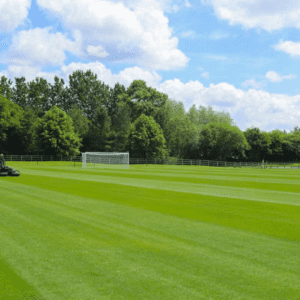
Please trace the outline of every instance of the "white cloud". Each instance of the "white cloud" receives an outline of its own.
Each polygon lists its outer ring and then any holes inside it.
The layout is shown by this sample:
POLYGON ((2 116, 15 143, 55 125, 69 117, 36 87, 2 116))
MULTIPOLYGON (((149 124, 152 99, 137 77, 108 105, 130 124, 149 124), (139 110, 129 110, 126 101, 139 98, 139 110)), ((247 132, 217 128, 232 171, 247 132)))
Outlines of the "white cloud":
POLYGON ((131 63, 137 63, 145 68, 152 69, 169 70, 185 67, 189 60, 181 51, 177 49, 178 43, 178 37, 172 37, 172 30, 168 25, 168 18, 164 16, 163 9, 167 9, 174 2, 169 0, 159 1, 152 0, 142 1, 143 0, 136 1, 78 0, 37 0, 38 5, 42 8, 46 9, 60 17, 66 28, 80 36, 84 45, 82 58, 94 59, 94 54, 91 56, 91 47, 100 47, 110 55, 115 55, 124 62, 131 63))
POLYGON ((27 82, 34 80, 37 77, 42 77, 48 81, 49 83, 54 84, 54 76, 56 75, 61 78, 63 78, 67 85, 69 82, 69 75, 78 70, 85 72, 90 69, 94 74, 97 74, 97 78, 106 84, 112 87, 118 82, 122 83, 125 87, 129 87, 133 80, 144 80, 148 86, 155 86, 162 80, 161 76, 154 71, 149 71, 142 69, 138 67, 127 68, 119 72, 119 74, 112 74, 111 70, 105 67, 106 66, 99 62, 92 62, 87 64, 83 63, 72 63, 67 66, 62 66, 61 69, 53 72, 45 72, 41 71, 41 67, 24 66, 20 66, 14 65, 9 66, 7 70, 0 72, 0 77, 3 75, 11 80, 15 77, 20 77, 24 76, 27 82))
POLYGON ((0 31, 12 31, 15 29, 24 22, 27 17, 29 9, 31 4, 31 0, 1 0, 0 3, 0 31))
POLYGON ((107 51, 105 51, 105 49, 101 46, 97 46, 97 47, 89 45, 87 48, 87 52, 92 55, 98 57, 107 57, 109 55, 107 51))
POLYGON ((280 76, 279 74, 274 71, 270 71, 266 73, 266 77, 269 81, 274 82, 280 82, 284 80, 285 79, 292 79, 296 78, 296 75, 292 74, 284 76, 280 76))
MULTIPOLYGON (((183 1, 181 0, 161 0, 157 1, 162 3, 161 8, 167 12, 168 13, 176 13, 184 8, 188 8, 192 7, 192 6, 188 0, 183 1)), ((142 0, 143 4, 144 3, 149 0, 142 0)))
POLYGON ((282 51, 286 53, 291 55, 292 56, 299 56, 300 54, 300 45, 299 41, 298 43, 290 41, 286 41, 284 42, 281 40, 279 44, 278 44, 273 47, 277 50, 282 51))
POLYGON ((263 86, 266 85, 262 82, 258 82, 254 79, 249 79, 251 80, 247 80, 243 82, 242 83, 241 85, 246 88, 249 87, 251 87, 255 89, 259 89, 263 86))
POLYGON ((14 83, 14 77, 20 77, 24 76, 26 78, 26 82, 29 82, 33 80, 37 77, 41 77, 45 79, 49 82, 54 83, 54 76, 56 75, 60 77, 62 76, 61 72, 42 72, 40 67, 25 66, 15 65, 10 65, 7 70, 0 72, 0 77, 3 75, 8 78, 10 78, 14 83))
POLYGON ((240 24, 246 28, 261 28, 269 31, 276 30, 287 27, 291 27, 300 28, 300 2, 293 0, 278 1, 272 0, 220 0, 211 0, 210 2, 214 8, 216 15, 221 19, 228 20, 230 25, 240 24))
POLYGON ((68 51, 79 54, 78 44, 69 40, 61 33, 49 33, 50 28, 36 28, 28 31, 20 31, 13 36, 12 43, 8 52, 1 61, 7 63, 25 65, 61 65, 66 57, 64 51, 68 51))
POLYGON ((126 68, 118 73, 120 74, 112 74, 110 69, 107 69, 106 66, 99 62, 93 62, 88 64, 80 63, 71 63, 70 65, 62 67, 61 72, 64 76, 67 83, 68 81, 68 76, 75 71, 79 69, 85 72, 90 69, 95 74, 97 74, 97 78, 106 84, 110 85, 112 88, 118 81, 126 87, 127 87, 131 84, 133 80, 144 80, 148 86, 154 86, 158 84, 161 80, 161 76, 154 71, 143 70, 139 67, 126 68))

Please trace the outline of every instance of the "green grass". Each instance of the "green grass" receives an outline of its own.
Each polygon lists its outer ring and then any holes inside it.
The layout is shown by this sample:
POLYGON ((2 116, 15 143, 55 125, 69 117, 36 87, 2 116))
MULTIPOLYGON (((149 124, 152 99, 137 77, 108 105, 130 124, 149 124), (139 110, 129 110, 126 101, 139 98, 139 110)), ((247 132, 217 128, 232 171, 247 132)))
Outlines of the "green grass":
POLYGON ((6 163, 21 171, 21 177, 0 177, 0 299, 203 299, 300 299, 300 170, 278 169, 215 168, 192 166, 131 165, 129 169, 88 168, 84 170, 69 163, 22 163, 10 162, 6 163))

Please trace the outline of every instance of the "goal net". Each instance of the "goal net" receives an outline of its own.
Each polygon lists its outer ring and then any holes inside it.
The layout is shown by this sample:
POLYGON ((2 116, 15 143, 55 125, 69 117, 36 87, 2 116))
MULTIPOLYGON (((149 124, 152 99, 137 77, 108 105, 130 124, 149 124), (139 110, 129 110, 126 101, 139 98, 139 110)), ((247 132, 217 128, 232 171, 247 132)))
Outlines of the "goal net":
POLYGON ((109 166, 118 167, 129 168, 129 152, 125 153, 111 152, 85 152, 87 153, 82 153, 82 168, 86 168, 88 166, 98 166, 102 167, 109 166))

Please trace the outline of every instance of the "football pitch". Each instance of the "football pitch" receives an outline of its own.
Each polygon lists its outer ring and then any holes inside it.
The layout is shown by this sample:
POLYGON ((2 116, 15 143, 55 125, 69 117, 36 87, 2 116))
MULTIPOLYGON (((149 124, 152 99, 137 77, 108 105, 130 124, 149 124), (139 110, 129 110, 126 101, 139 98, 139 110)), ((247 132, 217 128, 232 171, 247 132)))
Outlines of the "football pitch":
POLYGON ((98 168, 93 166, 83 169, 79 166, 61 162, 53 163, 7 162, 8 165, 20 170, 21 177, 0 177, 0 299, 33 299, 37 300, 94 299, 136 299, 140 300, 151 299, 220 299, 225 300, 245 299, 300 300, 300 170, 228 168, 221 168, 194 166, 132 165, 128 168, 98 168))

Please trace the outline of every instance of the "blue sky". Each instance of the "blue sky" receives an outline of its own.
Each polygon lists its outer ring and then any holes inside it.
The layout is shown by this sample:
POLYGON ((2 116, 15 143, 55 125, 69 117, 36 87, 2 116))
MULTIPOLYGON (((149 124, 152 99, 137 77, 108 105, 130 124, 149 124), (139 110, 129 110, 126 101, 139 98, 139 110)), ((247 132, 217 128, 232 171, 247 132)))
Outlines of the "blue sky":
POLYGON ((38 77, 43 77, 53 84, 55 75, 64 79, 67 85, 69 74, 78 69, 85 71, 90 69, 97 74, 98 79, 113 87, 117 81, 128 87, 133 80, 138 79, 146 80, 147 85, 169 95, 171 99, 183 102, 187 111, 193 104, 197 107, 211 105, 214 109, 229 112, 238 127, 242 130, 254 126, 266 131, 277 129, 289 131, 300 124, 300 81, 299 76, 300 58, 300 3, 293 0, 279 1, 273 0, 124 0, 5 0, 0 2, 0 76, 4 75, 14 81, 14 77, 25 76, 28 82, 38 77))

